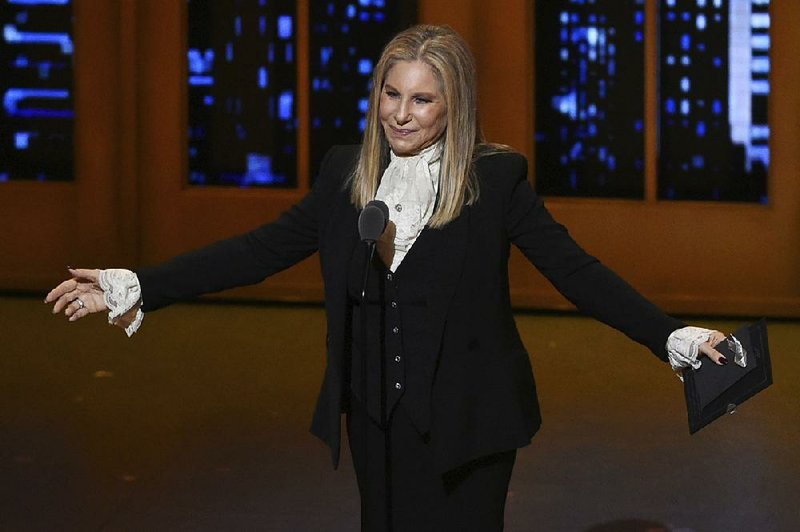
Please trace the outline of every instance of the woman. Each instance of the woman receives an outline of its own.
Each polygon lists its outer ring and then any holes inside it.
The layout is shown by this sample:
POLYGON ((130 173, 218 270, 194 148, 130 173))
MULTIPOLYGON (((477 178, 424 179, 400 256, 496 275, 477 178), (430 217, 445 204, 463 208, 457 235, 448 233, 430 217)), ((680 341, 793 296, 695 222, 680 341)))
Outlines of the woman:
POLYGON ((138 270, 70 270, 73 277, 52 290, 45 299, 74 321, 94 312, 109 310, 109 320, 133 334, 144 313, 199 294, 260 281, 319 250, 325 289, 325 304, 328 323, 327 367, 311 430, 331 447, 334 465, 339 464, 340 414, 345 413, 363 506, 362 519, 367 530, 381 530, 387 520, 393 530, 502 530, 506 492, 517 448, 528 444, 541 423, 529 359, 516 330, 509 298, 508 259, 511 242, 580 310, 624 332, 678 369, 697 362, 699 352, 720 364, 726 361, 713 347, 724 336, 719 332, 688 327, 664 314, 577 245, 562 226, 555 222, 528 184, 524 157, 503 147, 485 143, 478 128, 475 65, 466 43, 449 28, 421 25, 400 33, 387 45, 375 69, 363 145, 359 147, 335 147, 325 156, 314 190, 272 224, 176 258, 164 265, 138 270), (359 210, 376 197, 389 205, 390 222, 380 241, 362 304, 361 281, 367 253, 359 241, 357 222, 359 210), (364 380, 361 376, 362 351, 366 351, 364 380))

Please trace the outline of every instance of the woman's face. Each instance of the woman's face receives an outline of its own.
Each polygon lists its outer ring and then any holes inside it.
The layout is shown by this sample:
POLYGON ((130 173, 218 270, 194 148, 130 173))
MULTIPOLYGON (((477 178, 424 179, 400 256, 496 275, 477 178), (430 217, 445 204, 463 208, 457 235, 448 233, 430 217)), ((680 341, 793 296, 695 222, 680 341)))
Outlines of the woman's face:
POLYGON ((430 66, 420 61, 402 61, 397 63, 388 71, 380 97, 379 115, 385 135, 394 153, 403 156, 413 155, 436 142, 445 130, 446 124, 446 107, 438 82, 430 66))

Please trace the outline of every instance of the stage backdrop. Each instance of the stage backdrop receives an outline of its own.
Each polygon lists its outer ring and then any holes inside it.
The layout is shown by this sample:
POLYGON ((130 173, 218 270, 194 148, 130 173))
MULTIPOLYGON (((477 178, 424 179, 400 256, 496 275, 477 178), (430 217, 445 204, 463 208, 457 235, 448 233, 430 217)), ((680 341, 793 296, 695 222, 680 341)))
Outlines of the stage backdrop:
MULTIPOLYGON (((478 61, 482 126, 489 139, 511 145, 529 158, 532 182, 546 197, 547 205, 583 245, 670 312, 800 317, 800 152, 800 64, 793 59, 800 17, 791 0, 772 0, 766 13, 748 1, 746 18, 729 2, 707 4, 708 13, 652 0, 629 0, 630 19, 617 23, 566 0, 556 11, 526 0, 418 1, 415 10, 397 8, 392 2, 270 2, 277 8, 267 13, 208 12, 225 2, 144 0, 127 2, 76 0, 67 3, 73 20, 61 33, 27 28, 39 19, 14 14, 8 1, 4 51, 6 62, 37 73, 37 82, 64 84, 28 94, 4 85, 4 121, 14 114, 34 119, 35 103, 47 106, 56 126, 48 130, 50 151, 64 160, 21 179, 0 167, 0 289, 43 291, 63 276, 65 266, 135 266, 156 261, 271 220, 307 192, 326 144, 353 141, 362 128, 363 97, 380 39, 413 20, 450 24, 470 42, 478 61), (738 68, 721 55, 721 68, 752 89, 747 101, 723 106, 732 130, 714 127, 715 103, 702 69, 680 71, 682 61, 712 61, 710 34, 721 28, 751 35, 751 67, 738 68), (592 102, 611 81, 628 89, 609 112, 627 124, 614 132, 611 120, 584 120, 581 113, 599 112, 592 102), (704 140, 723 130, 739 163, 720 172, 719 144, 704 140), (37 58, 14 47, 38 43, 56 48, 56 58, 30 65, 37 58), (744 143, 734 129, 747 105, 750 109, 744 143), (237 150, 219 148, 227 138, 253 142, 237 150), (202 26, 210 17, 231 17, 222 29, 202 26), (598 76, 592 53, 610 54, 602 62, 606 74, 598 76), (730 173, 733 180, 704 183, 713 166, 718 177, 730 173), (240 57, 249 45, 260 51, 254 60, 240 57), (573 74, 583 85, 565 91, 573 74), (584 58, 595 65, 581 78, 584 58), (230 96, 223 88, 252 88, 230 96), (60 134, 60 128, 74 131, 71 140, 60 134), (629 140, 605 146, 620 135, 629 140), (24 95, 32 108, 22 112, 24 95)), ((222 296, 254 299, 320 301, 322 290, 315 257, 259 286, 236 290, 222 296)), ((513 298, 521 308, 568 308, 568 304, 515 252, 511 265, 513 298)), ((44 147, 30 128, 15 125, 14 150, 44 147)))

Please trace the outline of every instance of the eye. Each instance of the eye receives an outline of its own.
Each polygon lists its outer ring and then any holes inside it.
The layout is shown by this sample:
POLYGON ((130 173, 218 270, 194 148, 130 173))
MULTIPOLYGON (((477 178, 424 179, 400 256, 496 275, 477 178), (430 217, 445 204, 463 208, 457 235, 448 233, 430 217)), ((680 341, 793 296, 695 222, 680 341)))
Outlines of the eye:
POLYGON ((424 104, 431 103, 431 101, 430 99, 421 97, 418 97, 414 100, 418 103, 424 104))
POLYGON ((396 91, 392 89, 387 89, 384 91, 387 96, 391 98, 395 98, 399 96, 399 93, 396 91))

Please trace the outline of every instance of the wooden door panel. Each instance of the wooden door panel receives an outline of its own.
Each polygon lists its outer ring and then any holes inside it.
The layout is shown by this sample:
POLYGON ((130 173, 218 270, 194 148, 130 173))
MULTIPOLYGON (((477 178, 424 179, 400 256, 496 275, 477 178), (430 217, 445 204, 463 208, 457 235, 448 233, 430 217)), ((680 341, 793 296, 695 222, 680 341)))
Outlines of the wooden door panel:
POLYGON ((120 131, 123 94, 120 90, 119 57, 123 45, 120 32, 120 7, 116 3, 75 1, 74 6, 74 35, 75 177, 74 182, 9 182, 0 184, 0 265, 0 287, 7 290, 46 290, 66 275, 66 266, 113 264, 132 257, 132 242, 120 232, 119 216, 127 211, 120 208, 119 190, 126 190, 120 179, 132 177, 121 170, 120 146, 126 137, 120 131))
MULTIPOLYGON (((243 232, 275 219, 307 192, 309 185, 307 126, 308 95, 298 90, 298 188, 290 190, 268 190, 188 186, 187 167, 186 23, 186 2, 164 2, 160 0, 148 0, 138 3, 137 20, 140 59, 138 72, 139 126, 142 133, 139 140, 139 161, 141 192, 141 264, 153 264, 185 251, 243 232)), ((258 285, 225 292, 224 297, 322 301, 321 279, 316 259, 312 258, 258 285)), ((298 86, 307 86, 306 66, 308 62, 305 32, 308 2, 298 2, 298 86)))

